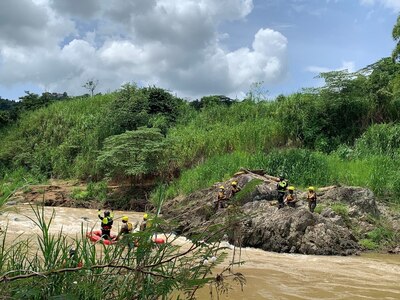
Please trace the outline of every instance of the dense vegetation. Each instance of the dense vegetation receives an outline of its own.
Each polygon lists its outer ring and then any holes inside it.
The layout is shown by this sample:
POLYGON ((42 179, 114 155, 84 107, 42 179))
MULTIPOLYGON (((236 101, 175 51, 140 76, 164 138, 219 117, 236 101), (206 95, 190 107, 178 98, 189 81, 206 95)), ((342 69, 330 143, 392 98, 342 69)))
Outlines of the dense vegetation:
POLYGON ((129 178, 131 182, 139 183, 143 178, 156 177, 168 182, 170 186, 167 193, 169 197, 195 190, 228 178, 241 167, 264 169, 271 174, 285 173, 295 185, 305 186, 310 184, 320 186, 338 183, 370 187, 379 195, 396 202, 400 191, 399 187, 400 123, 400 65, 388 57, 355 73, 340 71, 321 74, 327 84, 319 89, 309 89, 287 96, 282 95, 273 100, 265 100, 252 95, 242 101, 237 101, 221 96, 207 96, 196 102, 186 102, 163 89, 155 87, 140 88, 135 85, 127 84, 117 91, 109 94, 56 101, 43 107, 27 110, 2 130, 0 156, 1 174, 7 178, 13 170, 21 170, 42 178, 118 179, 129 178))

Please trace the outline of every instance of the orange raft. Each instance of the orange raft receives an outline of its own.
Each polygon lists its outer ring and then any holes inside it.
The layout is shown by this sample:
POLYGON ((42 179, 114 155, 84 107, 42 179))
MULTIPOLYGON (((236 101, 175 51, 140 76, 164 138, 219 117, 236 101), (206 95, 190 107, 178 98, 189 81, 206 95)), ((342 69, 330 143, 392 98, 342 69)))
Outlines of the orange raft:
POLYGON ((111 240, 104 239, 100 236, 102 236, 102 234, 101 230, 94 230, 96 231, 91 231, 86 233, 86 235, 91 241, 96 242, 100 241, 104 244, 106 245, 110 245, 116 243, 116 235, 112 234, 110 235, 111 239, 111 240))

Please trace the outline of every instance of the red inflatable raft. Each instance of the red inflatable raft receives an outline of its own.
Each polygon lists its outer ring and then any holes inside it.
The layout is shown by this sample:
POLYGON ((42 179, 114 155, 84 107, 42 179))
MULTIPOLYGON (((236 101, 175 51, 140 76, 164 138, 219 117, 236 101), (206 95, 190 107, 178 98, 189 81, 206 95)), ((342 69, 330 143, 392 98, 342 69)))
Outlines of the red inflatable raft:
POLYGON ((116 239, 115 241, 116 235, 112 234, 110 235, 111 239, 112 240, 102 239, 101 234, 102 236, 101 230, 94 230, 96 231, 87 232, 86 236, 92 241, 95 242, 101 241, 103 244, 108 245, 116 243, 116 239))
MULTIPOLYGON (((86 236, 92 241, 94 242, 98 242, 99 241, 106 245, 110 245, 116 243, 116 235, 112 234, 111 235, 111 240, 103 239, 102 240, 101 234, 101 230, 94 230, 96 231, 87 232, 86 236)), ((152 239, 154 243, 159 244, 164 244, 165 242, 166 241, 162 238, 157 238, 157 237, 152 239)))

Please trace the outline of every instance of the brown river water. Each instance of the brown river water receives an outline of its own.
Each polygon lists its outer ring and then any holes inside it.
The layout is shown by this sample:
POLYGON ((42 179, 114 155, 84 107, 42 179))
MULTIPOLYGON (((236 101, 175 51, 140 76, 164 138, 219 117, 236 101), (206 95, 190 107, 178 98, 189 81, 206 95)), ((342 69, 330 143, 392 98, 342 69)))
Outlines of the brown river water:
MULTIPOLYGON (((244 274, 247 280, 244 290, 232 283, 232 290, 226 295, 222 295, 219 299, 350 299, 400 299, 400 256, 385 254, 364 254, 360 256, 343 257, 333 256, 311 256, 292 254, 281 254, 263 251, 258 249, 244 248, 241 253, 241 257, 246 263, 234 270, 244 274)), ((49 231, 56 233, 60 231, 70 234, 80 234, 82 223, 85 227, 98 229, 99 223, 96 210, 83 209, 77 208, 45 207, 46 215, 50 216, 54 208, 56 215, 49 231)), ((33 217, 33 213, 30 207, 26 205, 18 205, 18 212, 8 212, 0 215, 0 225, 3 229, 8 225, 8 235, 10 239, 14 236, 30 234, 38 231, 35 225, 27 216, 33 217)), ((141 220, 143 213, 114 211, 115 220, 124 215, 129 216, 132 223, 141 220)), ((199 291, 198 299, 210 299, 208 288, 199 291)), ((120 223, 117 219, 114 227, 116 232, 120 223)), ((182 243, 187 242, 183 237, 182 243)))

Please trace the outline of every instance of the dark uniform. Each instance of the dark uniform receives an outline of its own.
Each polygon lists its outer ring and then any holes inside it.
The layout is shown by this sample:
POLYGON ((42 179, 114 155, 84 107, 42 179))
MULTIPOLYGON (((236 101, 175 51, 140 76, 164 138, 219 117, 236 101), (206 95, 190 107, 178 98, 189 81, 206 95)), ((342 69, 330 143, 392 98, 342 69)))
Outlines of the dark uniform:
POLYGON ((287 185, 288 187, 288 182, 282 177, 280 177, 280 180, 277 185, 278 197, 278 207, 279 209, 284 207, 284 198, 286 193, 287 185))
POLYGON ((108 211, 106 211, 104 212, 104 216, 105 217, 101 216, 101 212, 99 208, 98 212, 98 216, 101 221, 101 223, 102 237, 106 239, 111 239, 110 236, 110 232, 112 228, 113 222, 113 214, 108 211))

